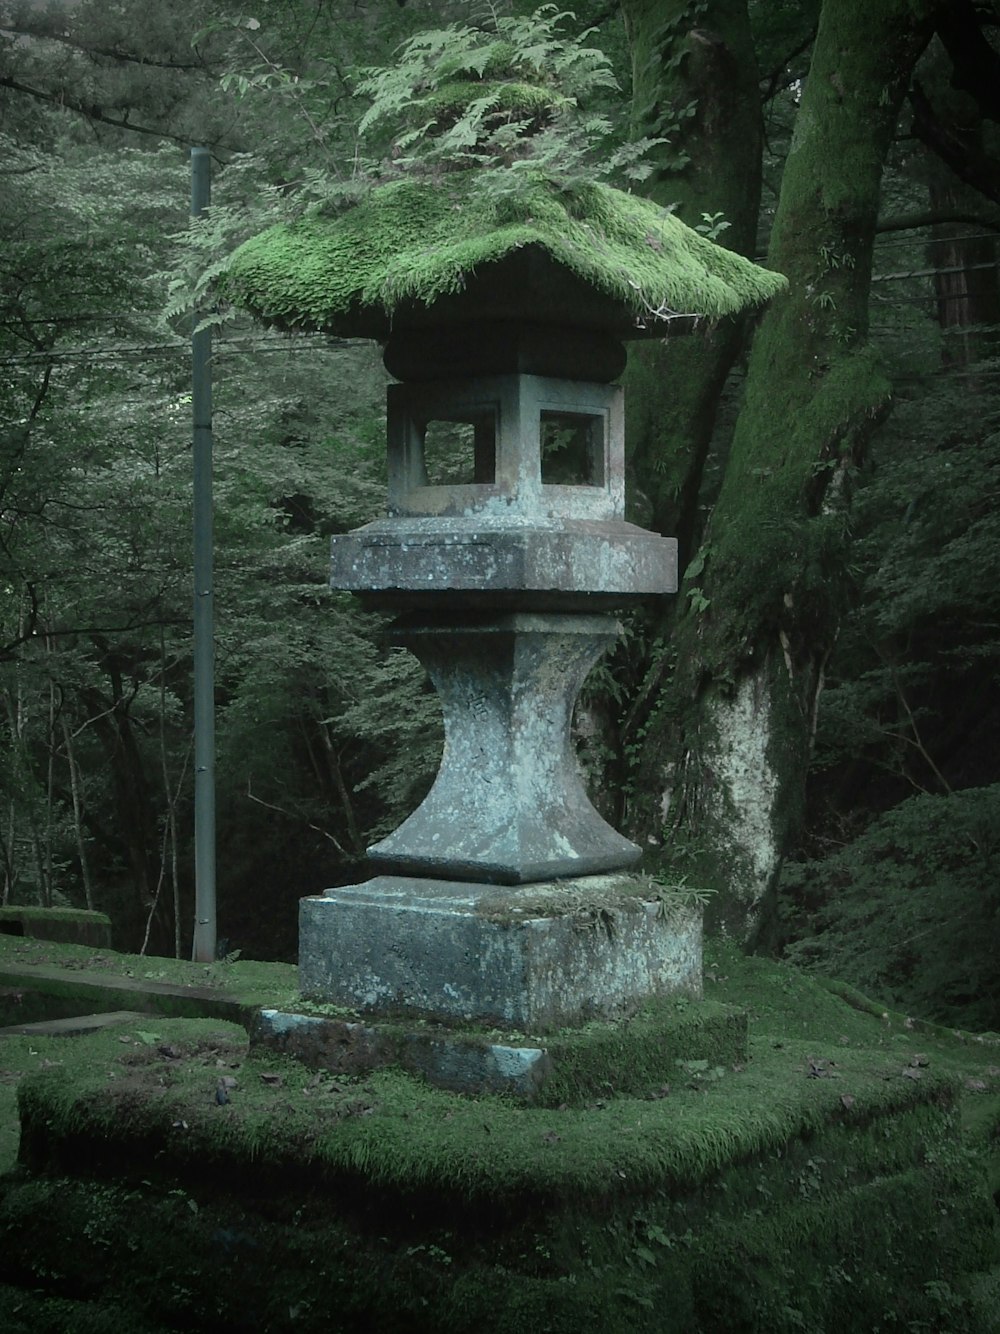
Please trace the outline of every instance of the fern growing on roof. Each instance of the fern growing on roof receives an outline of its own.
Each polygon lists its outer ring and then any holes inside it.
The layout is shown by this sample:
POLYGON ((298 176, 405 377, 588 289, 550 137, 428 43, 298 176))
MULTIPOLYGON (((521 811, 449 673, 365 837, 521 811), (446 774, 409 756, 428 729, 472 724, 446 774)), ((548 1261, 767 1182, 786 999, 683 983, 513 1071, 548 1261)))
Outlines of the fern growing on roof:
POLYGON ((681 222, 670 210, 606 184, 601 178, 616 173, 635 180, 649 171, 642 159, 659 141, 645 140, 611 151, 609 119, 587 108, 587 100, 616 87, 607 57, 587 43, 589 32, 573 38, 560 31, 562 16, 550 3, 526 18, 497 17, 491 26, 454 25, 410 38, 392 68, 365 71, 358 91, 372 99, 359 127, 380 158, 367 193, 345 212, 328 201, 293 223, 269 229, 234 252, 224 281, 226 296, 280 327, 380 337, 407 312, 470 291, 469 307, 462 318, 491 317, 475 307, 473 277, 518 252, 535 251, 578 292, 588 288, 603 299, 601 319, 623 331, 644 323, 659 330, 675 315, 717 318, 765 301, 784 287, 784 279, 715 244, 681 222))

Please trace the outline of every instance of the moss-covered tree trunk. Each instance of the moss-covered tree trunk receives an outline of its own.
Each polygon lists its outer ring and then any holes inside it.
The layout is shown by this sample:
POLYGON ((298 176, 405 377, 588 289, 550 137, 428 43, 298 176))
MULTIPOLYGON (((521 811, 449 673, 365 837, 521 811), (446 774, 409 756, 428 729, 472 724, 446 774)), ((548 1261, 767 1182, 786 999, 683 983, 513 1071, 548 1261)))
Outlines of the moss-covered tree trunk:
MULTIPOLYGON (((673 208, 689 227, 703 225, 703 215, 729 223, 719 238, 727 247, 747 255, 754 253, 759 208, 762 136, 757 62, 744 0, 622 0, 633 65, 633 134, 666 140, 654 154, 657 166, 643 189, 658 203, 673 208)), ((631 345, 626 380, 627 427, 633 488, 645 501, 641 518, 650 527, 678 538, 683 562, 699 537, 697 499, 721 390, 740 348, 744 321, 731 318, 697 336, 631 345)))
MULTIPOLYGON (((632 67, 632 134, 665 141, 648 155, 656 168, 640 188, 691 226, 703 225, 703 216, 730 224, 719 236, 727 247, 749 256, 754 253, 760 201, 762 134, 758 71, 746 0, 621 0, 632 67)), ((704 515, 698 501, 722 389, 744 342, 746 320, 733 317, 700 329, 696 335, 630 343, 625 388, 629 515, 645 526, 678 539, 682 569, 699 542, 704 515)), ((588 769, 596 776, 591 794, 600 811, 618 827, 634 822, 630 760, 660 686, 661 647, 670 643, 678 602, 668 598, 654 611, 640 643, 651 642, 657 669, 643 677, 643 650, 631 651, 620 694, 595 693, 578 709, 577 722, 588 769)))
POLYGON ((767 263, 790 278, 790 290, 767 310, 753 343, 746 390, 721 490, 700 551, 688 572, 675 639, 680 666, 647 729, 637 787, 646 795, 632 830, 648 843, 667 825, 676 846, 692 853, 691 869, 716 889, 715 918, 745 940, 768 930, 770 899, 783 856, 798 832, 817 700, 844 606, 848 539, 844 509, 847 472, 889 404, 890 389, 867 342, 868 293, 882 170, 914 63, 928 39, 934 10, 932 0, 830 0, 824 4, 781 187, 767 263))

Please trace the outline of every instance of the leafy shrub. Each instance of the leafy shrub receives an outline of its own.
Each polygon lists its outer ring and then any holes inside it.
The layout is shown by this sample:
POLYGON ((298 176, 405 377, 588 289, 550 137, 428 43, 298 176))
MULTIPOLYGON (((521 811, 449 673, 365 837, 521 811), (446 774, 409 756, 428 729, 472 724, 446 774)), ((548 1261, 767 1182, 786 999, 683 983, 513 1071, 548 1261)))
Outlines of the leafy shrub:
POLYGON ((840 977, 871 993, 928 1017, 964 1027, 1000 1027, 1000 783, 943 796, 924 794, 908 799, 876 820, 862 835, 829 857, 785 867, 782 894, 787 955, 797 962, 840 977))

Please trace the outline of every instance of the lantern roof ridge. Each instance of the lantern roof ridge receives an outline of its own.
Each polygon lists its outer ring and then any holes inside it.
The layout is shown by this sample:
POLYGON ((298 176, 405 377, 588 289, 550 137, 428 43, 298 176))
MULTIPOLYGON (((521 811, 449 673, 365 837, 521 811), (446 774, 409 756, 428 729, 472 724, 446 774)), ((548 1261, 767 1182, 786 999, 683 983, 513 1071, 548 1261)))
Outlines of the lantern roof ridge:
POLYGON ((477 170, 406 176, 375 186, 359 204, 336 215, 316 210, 292 222, 274 226, 247 241, 233 253, 222 283, 225 295, 265 322, 289 330, 312 330, 348 337, 384 338, 400 327, 521 319, 611 329, 621 337, 662 336, 674 321, 714 320, 766 302, 787 286, 785 278, 710 240, 652 201, 595 181, 558 181, 526 169, 514 189, 491 191, 477 170))

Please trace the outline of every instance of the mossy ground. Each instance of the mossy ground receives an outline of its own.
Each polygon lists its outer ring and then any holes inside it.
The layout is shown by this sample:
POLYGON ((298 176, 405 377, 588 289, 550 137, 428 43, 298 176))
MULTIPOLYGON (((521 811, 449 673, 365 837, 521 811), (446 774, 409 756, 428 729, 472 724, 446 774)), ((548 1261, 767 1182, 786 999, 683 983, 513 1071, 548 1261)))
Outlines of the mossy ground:
POLYGON ((23 967, 57 968, 64 971, 68 983, 83 973, 104 977, 119 976, 137 981, 213 989, 247 1006, 288 1005, 298 997, 298 976, 294 965, 238 959, 204 964, 166 957, 124 954, 107 949, 0 934, 0 973, 7 963, 23 967))
MULTIPOLYGON (((992 1203, 983 1178, 995 1167, 1000 1089, 1000 1051, 991 1041, 918 1025, 786 966, 710 949, 706 983, 712 999, 750 1006, 750 1057, 740 1069, 688 1060, 669 1085, 573 1107, 525 1108, 498 1097, 467 1098, 429 1088, 399 1071, 335 1080, 266 1054, 250 1058, 243 1029, 212 1020, 158 1020, 83 1039, 5 1039, 0 1058, 10 1080, 25 1070, 26 1156, 43 1175, 8 1177, 0 1201, 1 1279, 15 1287, 2 1314, 42 1286, 46 1303, 84 1302, 81 1331, 228 1328, 290 1330, 791 1330, 796 1329, 986 1331, 996 1288, 992 1203), (78 1180, 81 1161, 100 1175, 78 1180)), ((23 1328, 59 1328, 44 1311, 23 1328)))

